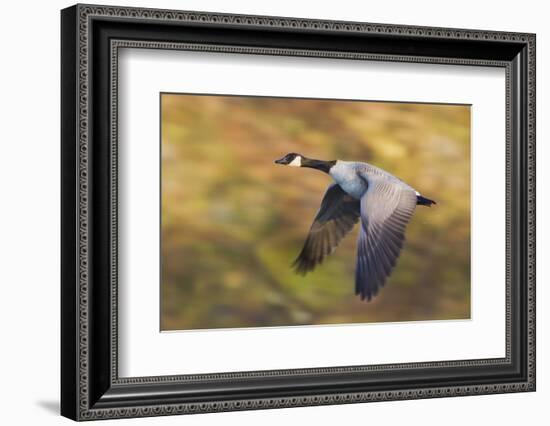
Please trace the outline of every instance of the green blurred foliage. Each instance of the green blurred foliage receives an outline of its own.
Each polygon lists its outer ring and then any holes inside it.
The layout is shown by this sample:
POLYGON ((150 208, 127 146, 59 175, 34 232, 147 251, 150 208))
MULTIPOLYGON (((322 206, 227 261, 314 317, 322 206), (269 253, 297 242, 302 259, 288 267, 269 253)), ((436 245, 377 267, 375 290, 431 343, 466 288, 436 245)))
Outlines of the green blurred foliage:
POLYGON ((161 329, 166 330, 235 327, 280 326, 313 324, 461 319, 470 317, 470 107, 449 105, 162 94, 162 230, 161 329), (357 225, 330 257, 313 272, 304 277, 294 273, 290 265, 300 250, 327 186, 331 183, 330 177, 316 170, 284 167, 272 163, 288 152, 298 152, 310 158, 365 161, 386 169, 439 203, 432 208, 418 207, 406 233, 406 241, 395 269, 378 296, 369 303, 360 301, 354 294, 354 277, 357 225))

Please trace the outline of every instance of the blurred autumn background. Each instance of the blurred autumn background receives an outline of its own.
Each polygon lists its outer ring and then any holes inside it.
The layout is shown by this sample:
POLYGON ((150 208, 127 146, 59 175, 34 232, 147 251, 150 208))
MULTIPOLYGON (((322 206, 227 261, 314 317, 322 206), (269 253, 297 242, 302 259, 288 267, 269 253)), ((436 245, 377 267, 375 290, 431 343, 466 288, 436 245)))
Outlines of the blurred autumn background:
POLYGON ((470 106, 425 104, 162 94, 162 185, 161 330, 168 330, 372 322, 458 319, 470 318, 470 106), (405 244, 394 271, 377 297, 368 304, 354 295, 354 276, 357 226, 326 261, 305 277, 294 273, 290 265, 299 252, 331 178, 317 170, 292 168, 275 165, 273 161, 289 152, 299 152, 310 158, 366 161, 389 171, 437 202, 433 208, 418 207, 407 231, 405 244))

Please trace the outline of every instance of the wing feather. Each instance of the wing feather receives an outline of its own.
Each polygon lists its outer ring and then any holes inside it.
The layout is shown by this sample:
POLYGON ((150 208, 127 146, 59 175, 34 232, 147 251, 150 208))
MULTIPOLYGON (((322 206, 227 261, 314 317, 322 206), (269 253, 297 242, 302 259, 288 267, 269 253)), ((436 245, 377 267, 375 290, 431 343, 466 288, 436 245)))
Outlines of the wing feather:
POLYGON ((415 191, 407 185, 400 181, 380 178, 371 178, 368 182, 368 189, 360 200, 361 226, 358 239, 357 250, 356 280, 355 287, 356 293, 363 299, 371 300, 383 285, 395 265, 404 241, 405 229, 414 212, 417 200, 415 191))
POLYGON ((293 264, 296 271, 301 274, 305 274, 313 269, 319 264, 323 262, 325 257, 332 253, 344 237, 353 227, 358 222, 360 215, 360 205, 359 201, 353 198, 343 191, 338 184, 333 184, 328 187, 301 251, 293 264))

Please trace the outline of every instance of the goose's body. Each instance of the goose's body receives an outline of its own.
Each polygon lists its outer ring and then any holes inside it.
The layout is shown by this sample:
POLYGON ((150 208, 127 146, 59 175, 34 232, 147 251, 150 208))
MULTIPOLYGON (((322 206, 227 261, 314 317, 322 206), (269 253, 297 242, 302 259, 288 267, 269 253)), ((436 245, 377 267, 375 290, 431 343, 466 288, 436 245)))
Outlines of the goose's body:
POLYGON ((432 206, 435 202, 424 197, 412 187, 386 171, 366 163, 360 162, 313 160, 292 152, 275 163, 298 167, 314 168, 329 174, 335 181, 327 189, 302 250, 294 263, 297 272, 304 274, 314 269, 327 255, 331 254, 343 238, 360 219, 361 225, 357 246, 355 285, 356 293, 363 299, 369 300, 376 295, 393 269, 403 244, 405 228, 414 212, 416 205, 432 206))
POLYGON ((382 180, 411 189, 416 193, 411 187, 397 178, 385 171, 381 169, 364 162, 353 162, 337 160, 334 166, 329 169, 329 174, 334 180, 344 191, 355 199, 360 200, 368 189, 368 182, 374 179, 378 180, 382 180))

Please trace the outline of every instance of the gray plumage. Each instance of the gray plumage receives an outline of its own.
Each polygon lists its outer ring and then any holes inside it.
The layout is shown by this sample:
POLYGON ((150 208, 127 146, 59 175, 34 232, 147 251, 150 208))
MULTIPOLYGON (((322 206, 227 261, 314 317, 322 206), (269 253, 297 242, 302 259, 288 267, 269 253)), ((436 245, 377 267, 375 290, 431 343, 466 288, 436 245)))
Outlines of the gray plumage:
POLYGON ((302 250, 294 263, 297 272, 304 274, 312 270, 334 251, 338 244, 360 219, 361 223, 358 237, 355 276, 355 291, 362 299, 371 300, 383 285, 395 265, 404 241, 405 229, 413 214, 417 204, 430 206, 436 202, 421 196, 415 189, 386 171, 366 163, 359 162, 311 160, 297 154, 292 153, 275 162, 295 166, 316 168, 329 174, 335 182, 328 187, 318 212, 310 229, 302 250))
POLYGON ((342 190, 338 184, 332 184, 328 188, 321 203, 321 206, 312 224, 302 250, 293 265, 299 273, 304 274, 314 269, 316 265, 322 263, 325 257, 331 254, 339 243, 358 221, 360 216, 360 212, 359 201, 355 199, 342 190))

